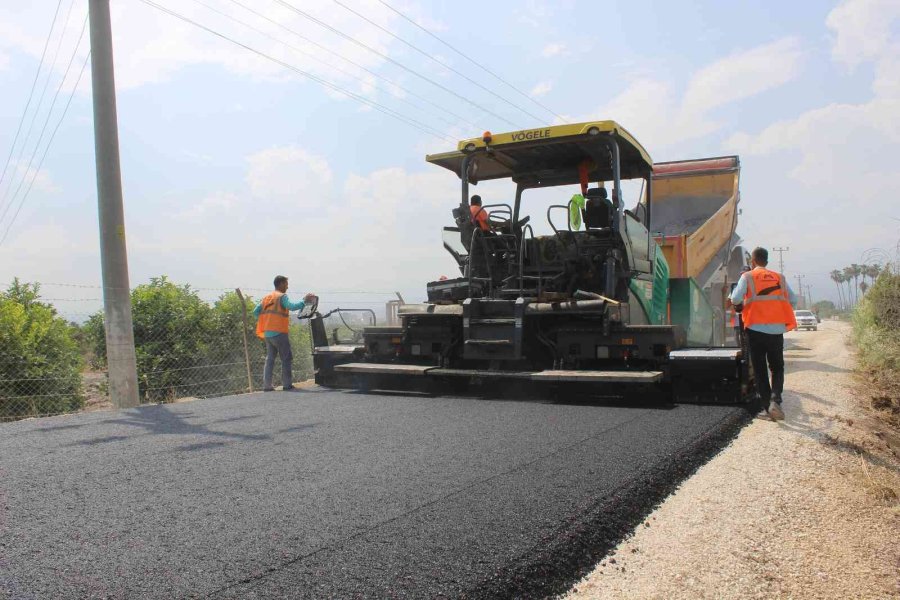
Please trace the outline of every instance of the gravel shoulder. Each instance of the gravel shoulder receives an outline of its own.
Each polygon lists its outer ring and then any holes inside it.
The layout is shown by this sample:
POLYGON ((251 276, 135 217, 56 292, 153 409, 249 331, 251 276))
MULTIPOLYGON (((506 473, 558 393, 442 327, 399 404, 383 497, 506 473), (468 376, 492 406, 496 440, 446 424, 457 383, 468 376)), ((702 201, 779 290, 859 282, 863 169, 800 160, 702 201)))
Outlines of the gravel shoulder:
POLYGON ((848 347, 849 325, 828 321, 816 332, 794 332, 786 336, 787 373, 785 399, 786 422, 776 423, 760 416, 740 433, 731 446, 697 471, 565 597, 571 600, 590 600, 602 598, 728 599, 762 598, 900 598, 900 444, 863 406, 863 382, 856 380, 852 353, 848 347))

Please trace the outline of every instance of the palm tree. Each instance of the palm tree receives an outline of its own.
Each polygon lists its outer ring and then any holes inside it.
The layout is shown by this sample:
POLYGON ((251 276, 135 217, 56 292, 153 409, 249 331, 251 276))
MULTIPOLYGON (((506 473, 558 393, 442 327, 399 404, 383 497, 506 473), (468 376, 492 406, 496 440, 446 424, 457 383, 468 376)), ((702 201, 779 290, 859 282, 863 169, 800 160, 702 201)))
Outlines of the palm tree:
POLYGON ((864 279, 859 285, 859 287, 863 294, 864 296, 869 286, 864 279))
POLYGON ((852 267, 844 267, 842 272, 843 278, 843 282, 847 284, 847 296, 849 308, 853 308, 852 307, 854 303, 853 288, 850 284, 853 278, 853 272, 852 267))
POLYGON ((853 263, 851 266, 854 286, 854 290, 856 294, 856 299, 858 303, 859 297, 859 277, 862 272, 862 268, 859 264, 853 263))
POLYGON ((844 300, 842 287, 841 283, 843 282, 841 271, 837 270, 834 270, 829 273, 831 280, 835 283, 839 293, 839 303, 843 310, 845 305, 844 300))
POLYGON ((869 276, 871 284, 874 285, 875 281, 878 277, 880 275, 881 269, 880 265, 876 264, 867 266, 867 275, 869 276))

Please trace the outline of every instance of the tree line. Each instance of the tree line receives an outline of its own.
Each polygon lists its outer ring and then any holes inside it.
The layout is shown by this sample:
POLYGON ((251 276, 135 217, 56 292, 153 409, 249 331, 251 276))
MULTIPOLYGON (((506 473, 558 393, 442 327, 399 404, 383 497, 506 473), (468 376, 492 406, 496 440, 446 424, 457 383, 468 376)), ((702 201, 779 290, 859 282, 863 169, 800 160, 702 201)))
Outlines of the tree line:
MULTIPOLYGON (((243 333, 243 310, 252 311, 256 300, 245 295, 243 306, 236 292, 225 293, 212 303, 205 302, 190 285, 178 285, 162 275, 134 288, 131 297, 139 391, 142 402, 164 402, 190 396, 211 396, 242 392, 249 388, 243 333)), ((106 346, 103 311, 98 311, 82 324, 66 322, 51 304, 41 301, 39 283, 23 283, 16 279, 0 297, 0 419, 68 412, 81 408, 84 403, 82 373, 87 369, 103 370, 106 366, 106 346)), ((309 377, 312 371, 308 328, 293 324, 290 333, 294 354, 294 373, 297 378, 309 377)), ((253 333, 254 317, 249 313, 249 363, 254 389, 260 389, 266 347, 253 333)))
POLYGON ((858 303, 860 295, 864 295, 882 272, 882 267, 876 264, 870 265, 855 263, 841 269, 836 269, 830 272, 830 277, 837 287, 839 294, 839 301, 843 309, 850 309, 858 303))

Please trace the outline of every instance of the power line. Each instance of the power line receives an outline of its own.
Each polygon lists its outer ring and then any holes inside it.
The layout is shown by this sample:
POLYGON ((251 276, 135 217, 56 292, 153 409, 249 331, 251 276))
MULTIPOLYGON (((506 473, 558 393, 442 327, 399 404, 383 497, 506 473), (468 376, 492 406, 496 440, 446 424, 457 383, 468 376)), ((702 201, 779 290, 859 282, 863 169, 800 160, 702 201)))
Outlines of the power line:
POLYGON ((307 13, 282 0, 274 0, 279 4, 285 7, 356 45, 361 47, 417 77, 454 96, 486 113, 515 127, 515 123, 445 86, 440 83, 393 59, 387 55, 307 13))
MULTIPOLYGON (((5 209, 0 217, 0 223, 2 223, 11 206, 13 205, 18 194, 28 177, 28 174, 33 165, 42 141, 47 130, 55 106, 58 98, 67 78, 82 41, 88 20, 86 16, 76 45, 59 85, 56 90, 45 120, 42 126, 39 137, 22 178, 5 209)), ((19 210, 24 202, 24 195, 21 203, 20 201, 19 210)), ((36 177, 38 171, 35 171, 32 183, 36 177)))
MULTIPOLYGON (((366 79, 339 67, 331 64, 298 47, 283 40, 281 40, 259 29, 200 0, 193 0, 197 3, 216 13, 245 27, 267 38, 284 45, 289 48, 304 55, 367 85, 373 85, 375 88, 383 91, 396 100, 403 102, 416 109, 423 110, 419 106, 403 98, 399 98, 376 86, 366 79)), ((235 2, 239 6, 280 27, 287 28, 279 23, 254 10, 235 2)), ((446 123, 452 126, 457 124, 439 115, 434 115, 441 119, 446 123)))
POLYGON ((467 81, 525 114, 540 123, 542 119, 497 93, 483 85, 451 66, 390 31, 359 12, 348 6, 339 0, 331 0, 336 4, 367 22, 425 57, 449 70, 467 81))
POLYGON ((461 51, 421 25, 402 12, 383 0, 377 0, 383 5, 425 33, 464 58, 518 93, 540 107, 549 112, 561 120, 565 121, 564 117, 560 115, 530 95, 523 91, 494 72, 461 51))
POLYGON ((294 72, 318 83, 341 94, 354 99, 392 117, 416 128, 423 132, 438 138, 454 141, 451 137, 438 131, 423 123, 369 99, 341 87, 311 73, 274 57, 241 42, 227 36, 202 24, 150 0, 139 0, 142 2, 159 10, 206 31, 222 39, 232 43, 294 72))
MULTIPOLYGON (((48 64, 49 66, 48 72, 39 96, 37 105, 25 134, 19 156, 16 162, 17 167, 26 153, 26 149, 32 133, 34 126, 43 104, 49 84, 52 78, 54 67, 64 40, 66 31, 74 4, 74 0, 70 4, 67 12, 66 19, 60 34, 53 57, 48 64)), ((5 202, 10 189, 12 186, 12 180, 4 193, 3 200, 5 202)), ((22 173, 23 182, 28 176, 27 171, 22 173)), ((14 173, 11 179, 15 179, 17 173, 14 173)))
POLYGON ((9 232, 24 204, 28 197, 34 183, 48 153, 54 139, 68 111, 75 93, 81 80, 91 55, 89 51, 85 58, 78 77, 73 87, 62 114, 53 131, 46 146, 37 168, 34 172, 24 195, 17 209, 5 231, 3 236, 0 240, 0 246, 4 243, 9 232))
POLYGON ((292 34, 302 40, 354 66, 410 96, 416 98, 474 128, 478 128, 478 126, 462 116, 406 88, 390 79, 343 55, 313 40, 277 21, 268 17, 236 0, 228 1, 292 34))
POLYGON ((52 21, 50 30, 47 36, 40 60, 25 108, 21 116, 14 138, 12 145, 0 178, 1 184, 6 174, 23 124, 32 100, 36 85, 39 78, 55 24, 58 16, 59 9, 61 8, 62 0, 59 0, 52 21))

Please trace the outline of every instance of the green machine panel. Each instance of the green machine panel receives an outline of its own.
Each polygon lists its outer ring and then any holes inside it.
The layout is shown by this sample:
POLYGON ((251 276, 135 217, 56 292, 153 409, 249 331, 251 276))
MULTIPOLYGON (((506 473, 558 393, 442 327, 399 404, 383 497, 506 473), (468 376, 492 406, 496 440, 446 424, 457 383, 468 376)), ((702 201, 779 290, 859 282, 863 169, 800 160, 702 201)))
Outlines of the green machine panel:
POLYGON ((680 325, 686 330, 688 346, 698 347, 711 345, 713 340, 713 308, 702 291, 693 279, 685 278, 675 278, 670 280, 670 295, 671 317, 672 324, 680 325))
POLYGON ((629 288, 638 301, 641 309, 645 313, 647 324, 658 325, 667 324, 667 306, 669 295, 669 268, 663 253, 655 243, 652 247, 654 267, 651 279, 632 279, 629 283, 629 288))

